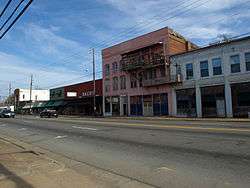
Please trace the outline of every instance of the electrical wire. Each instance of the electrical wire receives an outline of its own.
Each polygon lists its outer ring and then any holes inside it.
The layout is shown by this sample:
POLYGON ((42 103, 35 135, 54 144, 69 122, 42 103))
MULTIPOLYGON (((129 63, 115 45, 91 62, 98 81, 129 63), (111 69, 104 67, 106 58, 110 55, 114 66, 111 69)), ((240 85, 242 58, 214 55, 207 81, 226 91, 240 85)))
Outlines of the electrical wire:
POLYGON ((0 18, 1 18, 9 6, 12 1, 13 0, 8 0, 8 1, 4 8, 1 12, 0 14, 0 18))

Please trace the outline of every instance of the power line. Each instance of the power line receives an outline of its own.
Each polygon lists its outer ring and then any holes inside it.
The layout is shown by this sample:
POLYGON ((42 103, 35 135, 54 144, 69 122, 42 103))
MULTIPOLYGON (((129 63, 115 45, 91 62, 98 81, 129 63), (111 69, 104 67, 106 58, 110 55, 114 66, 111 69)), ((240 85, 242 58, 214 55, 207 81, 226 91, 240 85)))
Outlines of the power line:
POLYGON ((0 37, 1 40, 5 35, 13 26, 17 21, 24 13, 31 4, 33 1, 34 0, 30 0, 23 9, 17 16, 5 31, 0 37))
POLYGON ((1 31, 10 20, 13 16, 15 13, 19 8, 24 1, 25 0, 21 0, 17 6, 15 8, 11 14, 4 23, 1 27, 0 30, 1 31))
POLYGON ((4 13, 5 12, 12 1, 13 0, 9 0, 2 11, 1 10, 0 17, 1 18, 4 13))
MULTIPOLYGON (((68 80, 61 82, 51 85, 47 86, 46 88, 50 88, 60 86, 66 83, 74 81, 82 78, 89 77, 93 75, 93 72, 90 73, 79 77, 69 80, 68 80)), ((96 74, 98 73, 102 73, 102 69, 101 71, 97 71, 96 74)))
MULTIPOLYGON (((152 24, 152 22, 148 21, 144 25, 145 21, 138 24, 136 24, 133 26, 128 30, 124 30, 117 35, 112 37, 111 39, 104 40, 98 43, 93 47, 98 48, 99 48, 103 46, 106 46, 111 43, 114 42, 115 39, 116 41, 122 37, 124 37, 124 34, 135 34, 139 33, 138 31, 135 33, 137 27, 141 25, 142 26, 148 26, 152 24), (110 43, 107 43, 108 42, 110 43)), ((170 15, 178 11, 189 7, 197 3, 204 1, 205 0, 197 0, 192 2, 192 0, 191 0, 188 5, 186 5, 183 7, 181 7, 185 1, 181 1, 178 5, 172 8, 170 12, 168 12, 168 15, 170 15), (181 8, 178 8, 179 7, 181 8), (175 10, 176 9, 178 10, 175 10)), ((73 54, 72 55, 67 57, 61 60, 69 59, 70 57, 77 56, 81 54, 81 52, 77 52, 73 54)), ((159 14, 152 17, 151 20, 156 17, 159 17, 160 14, 159 14)), ((204 3, 204 4, 208 2, 208 0, 204 3)), ((169 19, 174 19, 170 17, 169 19)), ((178 16, 177 14, 175 17, 178 16)), ((199 6, 201 6, 200 4, 199 6)), ((162 17, 161 19, 163 19, 162 17)), ((165 21, 167 21, 166 19, 165 21)))

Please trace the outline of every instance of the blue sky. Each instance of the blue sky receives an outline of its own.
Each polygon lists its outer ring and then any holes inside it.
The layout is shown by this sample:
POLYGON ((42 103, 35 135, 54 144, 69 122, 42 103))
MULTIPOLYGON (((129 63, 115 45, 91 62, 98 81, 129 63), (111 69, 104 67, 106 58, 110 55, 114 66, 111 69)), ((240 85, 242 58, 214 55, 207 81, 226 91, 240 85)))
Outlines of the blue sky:
MULTIPOLYGON (((101 77, 101 49, 108 46, 163 27, 169 26, 198 45, 205 45, 216 40, 219 34, 227 34, 230 36, 238 35, 242 33, 250 32, 250 1, 244 0, 131 0, 34 0, 34 2, 25 14, 17 23, 11 31, 0 42, 0 96, 7 95, 9 81, 12 82, 13 88, 20 87, 27 88, 29 85, 29 78, 30 74, 34 74, 34 86, 38 88, 47 88, 56 87, 65 84, 75 83, 91 79, 91 58, 90 49, 95 47, 97 52, 97 76, 101 77)), ((0 0, 0 11, 8 0, 0 0)), ((13 0, 12 8, 21 0, 13 0)), ((8 14, 0 19, 1 25, 8 14)))

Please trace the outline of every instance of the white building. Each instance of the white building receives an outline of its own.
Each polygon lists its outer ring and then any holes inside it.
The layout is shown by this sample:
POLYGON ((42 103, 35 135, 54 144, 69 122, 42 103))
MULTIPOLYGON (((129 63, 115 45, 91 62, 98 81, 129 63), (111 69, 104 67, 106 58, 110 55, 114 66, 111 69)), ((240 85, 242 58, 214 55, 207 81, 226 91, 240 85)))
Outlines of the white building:
MULTIPOLYGON (((48 101, 50 98, 50 94, 49 90, 32 90, 31 99, 33 102, 36 101, 48 101)), ((30 100, 30 90, 28 89, 16 89, 15 92, 15 99, 17 103, 20 102, 29 102, 30 100)))
POLYGON ((171 74, 174 75, 178 74, 182 76, 182 82, 174 86, 172 91, 173 109, 173 115, 178 116, 217 117, 247 117, 250 111, 250 36, 226 42, 219 43, 189 52, 175 55, 171 57, 171 74))

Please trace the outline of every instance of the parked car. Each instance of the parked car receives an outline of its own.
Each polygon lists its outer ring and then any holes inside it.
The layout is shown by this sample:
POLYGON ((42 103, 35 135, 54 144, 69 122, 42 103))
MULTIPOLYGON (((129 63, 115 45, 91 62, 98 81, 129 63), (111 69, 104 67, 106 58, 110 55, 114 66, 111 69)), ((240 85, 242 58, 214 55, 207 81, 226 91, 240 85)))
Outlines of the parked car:
POLYGON ((15 113, 10 110, 6 109, 1 109, 0 112, 0 118, 14 118, 15 117, 15 113))
POLYGON ((45 117, 50 118, 52 117, 57 118, 58 116, 57 112, 55 111, 57 110, 44 110, 40 113, 40 117, 43 118, 45 117))

